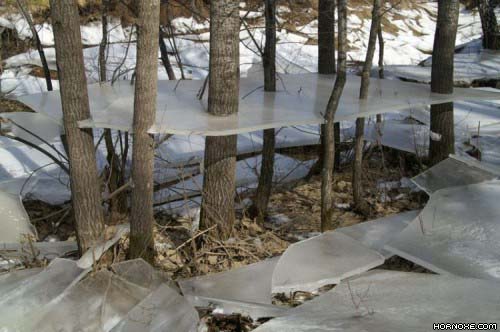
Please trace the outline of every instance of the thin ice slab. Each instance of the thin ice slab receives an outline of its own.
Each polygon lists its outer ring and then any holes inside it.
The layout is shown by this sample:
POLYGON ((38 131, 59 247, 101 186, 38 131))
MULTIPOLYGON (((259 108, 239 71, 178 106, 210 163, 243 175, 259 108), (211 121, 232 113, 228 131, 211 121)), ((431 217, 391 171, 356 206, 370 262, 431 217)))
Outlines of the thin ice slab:
MULTIPOLYGON (((334 84, 334 76, 311 74, 297 74, 295 75, 281 75, 277 93, 263 92, 261 80, 254 77, 242 78, 240 82, 240 90, 239 113, 230 116, 216 117, 208 114, 206 100, 199 101, 197 95, 203 84, 203 80, 158 81, 157 113, 155 122, 149 133, 165 133, 187 135, 219 136, 237 134, 277 127, 321 124, 324 120, 323 115, 334 84)), ((368 101, 359 101, 359 91, 360 77, 349 76, 336 116, 336 121, 350 120, 380 113, 393 112, 413 106, 415 107, 458 100, 499 99, 499 93, 469 89, 455 89, 453 94, 432 94, 428 85, 388 80, 371 80, 368 101)), ((113 85, 90 85, 89 96, 92 118, 79 123, 83 127, 108 128, 130 131, 132 127, 134 86, 125 81, 118 81, 113 85)), ((19 100, 38 112, 45 113, 59 121, 62 115, 59 92, 48 92, 20 97, 19 100)))
POLYGON ((90 271, 81 269, 77 266, 75 261, 64 259, 55 259, 42 271, 26 279, 16 287, 3 294, 0 300, 0 321, 5 328, 15 330, 23 327, 27 321, 25 317, 32 317, 33 313, 39 310, 57 297, 73 284, 75 284, 90 271))
POLYGON ((41 260, 48 260, 50 261, 56 258, 65 256, 72 253, 77 252, 78 248, 76 241, 57 241, 55 242, 32 242, 16 243, 0 244, 0 253, 3 257, 32 261, 36 259, 41 260))
POLYGON ((148 263, 142 259, 134 259, 111 264, 111 270, 118 276, 141 287, 153 290, 159 287, 163 284, 167 284, 172 288, 177 290, 178 288, 173 281, 169 278, 161 271, 154 268, 148 263))
POLYGON ((199 321, 199 317, 197 312, 193 306, 183 297, 174 290, 166 285, 162 285, 149 295, 129 312, 123 320, 110 331, 115 332, 134 332, 138 331, 147 332, 161 332, 165 331, 174 332, 196 332, 199 321))
POLYGON ((12 112, 8 113, 0 113, 0 117, 10 121, 10 130, 9 134, 22 139, 36 145, 40 145, 46 143, 51 143, 62 135, 64 131, 61 123, 42 113, 20 112, 12 112))
POLYGON ((316 332, 345 331, 353 332, 366 331, 375 332, 398 331, 433 331, 433 323, 444 322, 454 323, 465 322, 471 323, 476 322, 500 323, 500 284, 489 281, 448 276, 379 270, 373 270, 355 279, 343 282, 332 290, 307 303, 288 311, 285 316, 273 319, 257 328, 255 332, 273 332, 277 331, 298 332, 312 331, 316 332))
POLYGON ((254 317, 272 317, 282 312, 283 309, 272 305, 271 286, 272 275, 279 258, 274 258, 225 272, 183 280, 178 282, 184 295, 197 306, 207 306, 228 314, 236 312, 248 315, 254 317))
POLYGON ((451 187, 467 185, 478 183, 498 178, 499 173, 495 174, 492 170, 487 168, 478 162, 460 157, 452 155, 450 157, 444 160, 422 173, 413 178, 412 180, 416 185, 427 193, 431 194, 438 190, 451 187))
POLYGON ((11 290, 17 288, 21 284, 27 279, 41 272, 42 268, 33 268, 29 269, 17 270, 6 273, 0 274, 0 294, 6 294, 11 290))
POLYGON ((30 224, 28 215, 22 203, 20 196, 0 191, 0 236, 0 243, 19 243, 27 238, 27 236, 32 236, 34 235, 31 224, 30 224))
POLYGON ((43 307, 40 312, 36 313, 27 325, 39 331, 101 331, 105 332, 109 331, 121 321, 131 309, 139 303, 149 294, 150 290, 129 282, 106 270, 102 270, 74 285, 49 304, 43 307))
POLYGON ((418 215, 420 211, 409 211, 378 219, 361 223, 351 226, 339 228, 337 231, 346 235, 358 241, 367 247, 378 252, 386 258, 389 258, 394 255, 383 248, 387 242, 406 228, 418 215))
POLYGON ((326 285, 337 284, 344 279, 361 273, 383 264, 385 260, 382 255, 364 246, 359 242, 341 232, 329 232, 291 245, 282 256, 277 264, 272 277, 272 293, 288 293, 296 291, 304 291, 313 292, 326 285))
POLYGON ((451 274, 467 277, 500 281, 500 206, 498 202, 500 195, 500 181, 495 180, 477 184, 443 189, 433 193, 430 200, 417 219, 410 224, 407 228, 385 246, 386 250, 438 273, 451 274))

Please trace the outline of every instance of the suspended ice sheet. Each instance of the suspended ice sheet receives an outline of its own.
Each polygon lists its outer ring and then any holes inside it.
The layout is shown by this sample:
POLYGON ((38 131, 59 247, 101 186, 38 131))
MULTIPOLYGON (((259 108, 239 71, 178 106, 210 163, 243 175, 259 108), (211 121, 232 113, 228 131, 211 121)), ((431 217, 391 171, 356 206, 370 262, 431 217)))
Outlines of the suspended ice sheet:
POLYGON ((121 322, 112 329, 112 332, 134 332, 138 331, 145 332, 161 332, 165 331, 174 332, 196 332, 199 320, 198 314, 194 307, 183 297, 173 289, 165 285, 162 285, 151 293, 142 301, 133 308, 121 322))
POLYGON ((359 242, 348 236, 336 231, 326 233, 291 245, 280 258, 273 273, 272 282, 272 293, 288 293, 296 291, 306 291, 311 292, 330 284, 337 284, 344 279, 356 275, 383 264, 385 259, 382 255, 364 246, 359 242))
POLYGON ((393 254, 383 249, 383 246, 391 239, 402 231, 416 218, 420 211, 411 211, 397 214, 387 217, 361 223, 351 226, 339 228, 337 231, 346 235, 360 242, 365 246, 378 252, 386 258, 390 258, 393 254))
POLYGON ((384 122, 379 126, 375 123, 369 123, 365 130, 365 139, 370 142, 382 144, 384 146, 390 147, 395 149, 412 153, 418 156, 426 156, 428 151, 429 137, 430 132, 428 126, 416 124, 407 123, 403 121, 390 120, 384 122))
POLYGON ((11 112, 9 113, 0 113, 0 118, 11 120, 10 127, 10 134, 27 141, 35 145, 40 145, 46 143, 50 143, 59 138, 63 131, 62 123, 56 122, 53 118, 41 113, 19 112, 11 112))
POLYGON ((254 332, 273 332, 277 331, 298 332, 319 332, 342 331, 356 332, 363 331, 377 332, 396 331, 432 331, 432 323, 445 322, 455 323, 464 322, 483 322, 500 323, 500 284, 483 280, 426 274, 378 270, 373 270, 355 279, 343 282, 332 290, 302 305, 288 311, 285 316, 273 319, 257 328, 254 332))
POLYGON ((31 224, 30 224, 28 215, 19 196, 4 192, 5 191, 0 191, 0 243, 19 243, 29 237, 34 235, 31 224))
POLYGON ((422 173, 413 178, 412 180, 416 185, 429 194, 431 194, 438 190, 446 188, 473 184, 497 178, 499 174, 494 173, 477 162, 456 156, 452 155, 446 159, 422 173))
POLYGON ((410 224, 407 228, 385 246, 386 250, 438 273, 451 274, 467 277, 500 281, 500 206, 498 202, 500 195, 500 181, 495 180, 477 184, 443 189, 433 193, 430 200, 417 219, 410 224))
MULTIPOLYGON (((277 93, 264 92, 261 80, 252 77, 240 79, 240 101, 238 114, 222 117, 211 116, 206 110, 206 100, 198 100, 196 96, 204 81, 191 80, 177 81, 158 81, 157 111, 155 125, 150 129, 150 133, 166 133, 187 135, 196 134, 207 136, 223 136, 285 126, 321 124, 327 103, 334 84, 334 76, 312 74, 280 75, 277 93)), ((455 93, 448 95, 431 93, 427 85, 387 80, 371 80, 368 101, 359 101, 359 93, 360 77, 349 76, 336 117, 336 121, 353 120, 357 117, 400 110, 412 106, 419 106, 456 100, 499 99, 499 93, 468 89, 455 89, 455 93)), ((130 130, 133 116, 134 87, 125 81, 117 81, 113 86, 105 85, 90 85, 89 90, 92 118, 81 122, 80 126, 130 130)), ((21 101, 39 112, 45 113, 57 119, 61 118, 61 109, 58 92, 53 92, 19 97, 21 101)))

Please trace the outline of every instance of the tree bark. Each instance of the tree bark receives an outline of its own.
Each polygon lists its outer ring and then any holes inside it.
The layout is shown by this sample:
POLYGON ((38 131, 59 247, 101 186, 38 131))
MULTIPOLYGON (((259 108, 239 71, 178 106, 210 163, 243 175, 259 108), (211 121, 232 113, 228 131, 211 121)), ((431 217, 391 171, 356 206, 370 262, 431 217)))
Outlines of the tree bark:
POLYGON ((478 6, 480 15, 483 33, 483 47, 487 49, 500 50, 500 32, 498 26, 494 9, 498 4, 498 0, 479 0, 478 6))
POLYGON ((153 178, 154 156, 154 137, 148 133, 149 128, 154 124, 156 109, 158 71, 159 25, 160 0, 139 0, 138 5, 138 23, 136 79, 135 87, 133 133, 134 139, 132 158, 132 178, 133 188, 131 196, 131 208, 130 223, 131 227, 130 238, 130 249, 129 254, 132 259, 140 257, 150 262, 154 260, 154 248, 153 227, 154 223, 153 204, 153 178))
POLYGON ((44 72, 44 76, 46 81, 46 85, 48 92, 53 90, 50 71, 46 59, 43 47, 39 38, 38 32, 36 30, 27 6, 26 0, 16 0, 19 8, 26 20, 32 33, 35 44, 41 60, 42 66, 44 72))
POLYGON ((321 230, 322 232, 336 228, 339 222, 333 220, 333 194, 332 190, 333 186, 333 177, 335 150, 334 125, 334 119, 345 84, 346 80, 346 67, 347 23, 347 5, 346 0, 338 0, 338 66, 337 71, 338 71, 333 90, 328 102, 325 114, 325 139, 324 143, 321 194, 321 230))
MULTIPOLYGON (((263 141, 262 160, 258 186, 253 206, 249 211, 252 218, 257 218, 258 223, 263 223, 267 210, 271 194, 274 171, 275 139, 275 129, 268 129, 263 132, 263 141)), ((275 63, 276 43, 276 0, 265 0, 266 38, 263 57, 264 71, 264 89, 268 92, 276 92, 276 67, 275 63)))
MULTIPOLYGON (((362 169, 364 142, 364 136, 365 118, 358 118, 356 121, 355 148, 355 155, 352 179, 353 196, 355 209, 359 212, 366 214, 368 213, 368 208, 366 203, 363 198, 362 189, 362 169)), ((365 101, 368 97, 370 78, 370 73, 372 67, 380 21, 380 0, 373 0, 372 19, 369 37, 367 52, 361 75, 360 99, 365 101)))
POLYGON ((75 219, 75 226, 79 248, 81 253, 96 243, 101 236, 104 228, 104 224, 94 146, 92 129, 78 129, 78 121, 88 119, 90 115, 88 96, 83 57, 78 9, 75 1, 57 0, 50 0, 52 21, 53 25, 57 65, 59 76, 63 118, 68 148, 68 155, 70 162, 70 177, 72 196, 72 202, 75 219))
MULTIPOLYGON (((432 59, 431 91, 435 93, 446 94, 452 94, 453 88, 454 54, 459 12, 459 0, 441 0, 438 4, 438 16, 435 35, 432 59)), ((450 154, 454 153, 454 132, 453 109, 453 103, 445 103, 431 106, 431 132, 441 135, 439 140, 431 136, 430 141, 429 153, 430 163, 435 164, 447 158, 450 154)))
MULTIPOLYGON (((385 78, 384 69, 384 41, 382 32, 382 26, 381 21, 382 17, 380 17, 378 31, 379 54, 378 67, 378 74, 380 79, 384 79, 385 78)), ((382 121, 382 114, 377 114, 376 119, 376 123, 381 125, 382 121)))
MULTIPOLYGON (((210 69, 208 107, 208 112, 215 116, 224 116, 238 112, 239 92, 239 35, 240 23, 238 2, 229 0, 212 0, 210 8, 210 59, 209 63, 210 69)), ((237 149, 236 145, 237 137, 235 135, 220 137, 207 137, 205 145, 204 176, 200 222, 200 229, 206 229, 218 225, 211 233, 219 239, 226 239, 231 235, 234 220, 235 174, 237 149)))
POLYGON ((109 0, 102 0, 102 11, 101 15, 102 31, 102 37, 101 42, 99 46, 99 61, 100 81, 103 82, 107 81, 106 64, 106 48, 108 40, 108 20, 109 0))

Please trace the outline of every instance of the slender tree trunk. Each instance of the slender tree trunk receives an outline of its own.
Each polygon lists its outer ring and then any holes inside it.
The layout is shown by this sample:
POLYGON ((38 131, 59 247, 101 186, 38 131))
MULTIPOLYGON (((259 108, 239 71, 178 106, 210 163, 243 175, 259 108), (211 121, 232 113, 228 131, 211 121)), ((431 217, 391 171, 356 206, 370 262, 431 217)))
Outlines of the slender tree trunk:
POLYGON ((347 18, 347 5, 346 0, 338 0, 338 62, 337 75, 332 93, 328 102, 325 114, 325 141, 323 153, 322 186, 321 184, 321 231, 325 231, 333 229, 338 226, 338 222, 333 220, 333 211, 334 207, 333 200, 333 176, 335 151, 334 124, 335 113, 336 113, 346 80, 346 72, 347 18))
POLYGON ((39 54, 43 69, 46 82, 47 90, 52 91, 53 89, 50 71, 46 59, 43 47, 39 38, 38 32, 36 30, 27 6, 26 0, 16 0, 19 8, 26 20, 29 26, 33 36, 37 50, 39 54))
MULTIPOLYGON (((382 31, 381 17, 379 21, 378 35, 379 51, 378 70, 378 74, 380 79, 384 79, 385 78, 384 69, 384 41, 382 31)), ((382 116, 381 114, 377 114, 376 119, 377 124, 383 123, 382 122, 382 116)))
MULTIPOLYGON (((431 91, 435 93, 448 94, 452 94, 453 89, 454 54, 459 12, 459 0, 441 0, 438 4, 438 16, 433 49, 432 62, 431 91)), ((429 156, 431 164, 435 164, 447 158, 450 154, 454 153, 454 132, 453 103, 445 103, 431 106, 431 132, 439 135, 440 139, 431 136, 430 141, 429 156)))
POLYGON ((75 219, 75 226, 80 252, 84 251, 96 243, 101 236, 104 228, 103 214, 94 146, 93 133, 91 129, 78 129, 78 121, 88 119, 90 115, 88 96, 83 57, 78 9, 75 1, 59 0, 50 0, 51 12, 54 34, 57 64, 59 76, 64 125, 67 141, 70 164, 70 175, 72 195, 72 202, 75 219))
MULTIPOLYGON (((353 196, 355 209, 364 214, 368 214, 368 208, 366 203, 363 198, 362 181, 362 169, 363 155, 365 118, 357 118, 356 123, 355 155, 352 179, 353 196)), ((370 80, 370 74, 373 62, 378 32, 380 24, 380 0, 373 0, 372 20, 366 57, 363 67, 360 90, 360 99, 367 100, 370 80)))
MULTIPOLYGON (((257 217, 258 222, 262 223, 265 217, 271 194, 274 171, 275 139, 275 129, 266 129, 264 133, 262 156, 262 161, 258 186, 253 207, 250 211, 253 217, 257 217)), ((272 92, 276 91, 276 67, 275 63, 276 43, 276 0, 265 0, 266 36, 265 46, 263 55, 264 73, 265 80, 264 85, 265 91, 272 92)))
MULTIPOLYGON (((111 194, 122 185, 120 171, 121 173, 120 162, 115 150, 112 137, 112 133, 110 129, 104 129, 104 139, 107 152, 107 159, 109 170, 107 181, 108 190, 111 194)), ((99 47, 99 76, 101 82, 106 82, 107 78, 106 53, 106 49, 108 41, 108 22, 109 0, 102 0, 101 16, 102 30, 102 38, 99 47)), ((110 199, 110 220, 116 220, 120 219, 122 215, 126 213, 127 208, 126 195, 126 191, 110 199)))
POLYGON ((335 74, 336 70, 335 61, 335 0, 319 0, 318 7, 318 72, 321 74, 335 74))
POLYGON ((176 77, 169 59, 168 54, 167 47, 164 40, 161 27, 160 26, 159 33, 159 40, 161 59, 164 67, 167 73, 169 80, 176 80, 176 77))
MULTIPOLYGON (((224 116, 238 112, 239 92, 239 32, 240 28, 239 7, 239 2, 230 0, 212 0, 210 8, 210 69, 208 107, 209 113, 216 116, 224 116)), ((200 229, 207 229, 216 225, 218 230, 213 230, 212 234, 220 239, 226 239, 230 236, 234 222, 235 177, 237 146, 236 147, 237 136, 207 137, 205 146, 204 175, 200 221, 200 229)))
MULTIPOLYGON (((336 0, 320 0, 318 3, 318 73, 327 75, 336 73, 335 54, 335 4, 336 0)), ((323 123, 320 128, 320 149, 318 161, 315 164, 311 169, 308 177, 319 174, 323 166, 323 154, 325 143, 325 133, 326 129, 323 123)), ((336 143, 336 154, 335 162, 338 167, 340 160, 340 150, 337 149, 340 139, 336 143)), ((334 126, 335 137, 340 137, 340 124, 336 123, 334 126)))
POLYGON ((101 42, 99 46, 99 63, 100 77, 100 81, 103 82, 107 81, 106 64, 106 48, 108 41, 108 20, 109 0, 102 0, 102 11, 101 15, 102 31, 102 37, 101 42))
POLYGON ((138 5, 138 23, 136 79, 135 87, 133 133, 134 140, 132 158, 132 178, 133 188, 131 198, 131 210, 130 223, 131 227, 130 240, 130 258, 140 257, 152 263, 154 256, 154 248, 153 227, 154 223, 153 204, 153 178, 154 156, 154 137, 147 132, 154 123, 155 119, 157 93, 158 57, 160 0, 139 0, 138 5))
POLYGON ((483 47, 487 49, 491 49, 496 50, 500 49, 500 31, 499 31, 495 13, 495 7, 499 4, 498 0, 479 0, 478 6, 482 25, 483 35, 483 47))

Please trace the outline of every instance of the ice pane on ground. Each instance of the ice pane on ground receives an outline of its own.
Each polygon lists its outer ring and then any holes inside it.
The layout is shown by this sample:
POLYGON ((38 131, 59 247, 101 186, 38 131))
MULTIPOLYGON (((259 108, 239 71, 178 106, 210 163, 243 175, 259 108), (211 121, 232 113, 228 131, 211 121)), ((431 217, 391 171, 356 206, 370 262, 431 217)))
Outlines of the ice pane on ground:
POLYGON ((0 243, 13 243, 20 242, 26 239, 26 236, 32 236, 33 234, 31 225, 29 221, 29 218, 19 196, 0 191, 0 215, 2 216, 0 219, 0 229, 2 230, 0 233, 0 243))
POLYGON ((177 289, 174 283, 165 275, 160 270, 155 270, 152 266, 142 259, 135 259, 112 264, 111 268, 114 273, 119 276, 130 282, 151 290, 158 288, 163 283, 167 283, 171 288, 177 289))
POLYGON ((219 313, 230 314, 235 312, 250 316, 256 319, 262 317, 274 317, 282 313, 285 309, 272 305, 271 286, 272 275, 279 258, 277 257, 243 267, 228 271, 179 281, 179 284, 183 293, 195 306, 210 307, 219 313))
POLYGON ((257 328, 255 332, 273 332, 277 331, 298 332, 312 331, 316 332, 337 331, 349 331, 353 332, 366 331, 375 332, 398 331, 431 331, 433 322, 483 322, 500 323, 500 284, 483 280, 415 273, 375 270, 366 273, 355 279, 343 282, 332 290, 309 302, 288 311, 285 316, 273 319, 257 328))
POLYGON ((386 258, 393 256, 393 254, 383 249, 384 245, 391 239, 402 231, 416 218, 420 211, 409 211, 387 217, 360 223, 352 226, 339 228, 337 231, 346 235, 360 242, 365 246, 378 252, 386 258))
POLYGON ((161 332, 165 331, 174 332, 196 332, 199 320, 198 313, 190 303, 173 289, 166 285, 162 285, 150 294, 129 312, 125 318, 111 330, 114 332, 134 332, 138 331, 147 332, 161 332))
POLYGON ((2 274, 0 274, 0 294, 7 294, 11 290, 17 287, 24 282, 24 280, 33 276, 38 273, 43 269, 40 268, 34 268, 28 269, 18 270, 2 274))
POLYGON ((16 329, 21 327, 27 322, 26 317, 32 317, 33 312, 38 310, 60 295, 63 291, 86 275, 88 271, 78 268, 75 261, 64 259, 55 259, 44 270, 37 274, 24 280, 20 285, 2 296, 0 300, 0 320, 5 328, 9 328, 16 329))
POLYGON ((466 277, 486 279, 500 281, 500 206, 498 202, 500 195, 500 181, 495 180, 478 184, 442 189, 432 194, 430 200, 417 219, 410 224, 407 228, 385 246, 386 250, 438 273, 450 273, 466 277))
POLYGON ((179 281, 179 284, 184 295, 192 295, 253 303, 272 304, 271 289, 271 281, 272 275, 279 258, 277 257, 243 267, 228 271, 179 281))
POLYGON ((73 241, 58 241, 56 242, 44 242, 24 243, 4 244, 0 244, 0 254, 5 257, 17 259, 25 259, 32 260, 37 259, 41 260, 45 259, 52 260, 58 257, 62 257, 69 253, 77 251, 78 249, 77 243, 73 241))
POLYGON ((88 249, 81 257, 77 262, 77 264, 80 268, 85 269, 90 268, 108 249, 119 241, 123 235, 129 233, 130 229, 130 225, 126 224, 116 226, 116 232, 114 236, 110 239, 99 244, 93 247, 88 249))
POLYGON ((297 291, 314 291, 328 284, 337 284, 344 279, 371 269, 384 263, 384 257, 378 253, 364 246, 359 242, 344 234, 335 231, 326 233, 291 245, 279 260, 274 271, 272 279, 272 293, 287 293, 297 291))
POLYGON ((419 187, 429 194, 441 189, 451 187, 473 184, 495 179, 498 175, 491 172, 478 163, 471 160, 467 160, 459 157, 451 156, 451 157, 441 162, 429 169, 413 178, 412 181, 419 187))
MULTIPOLYGON (((224 117, 214 117, 206 112, 206 101, 199 101, 196 96, 204 81, 195 80, 173 81, 159 81, 156 121, 150 132, 189 135, 195 134, 216 136, 229 135, 285 126, 311 125, 324 123, 323 114, 333 86, 334 76, 311 74, 299 74, 295 75, 281 75, 279 91, 275 93, 263 92, 262 81, 255 78, 241 78, 239 113, 224 117)), ((430 87, 426 85, 390 80, 373 80, 370 85, 368 101, 359 101, 359 91, 360 77, 349 76, 336 116, 336 121, 353 120, 359 117, 400 110, 413 106, 420 106, 457 100, 499 99, 498 93, 471 89, 456 88, 453 94, 436 94, 430 92, 430 87)), ((130 130, 133 116, 133 86, 125 81, 117 81, 113 86, 105 85, 89 85, 92 118, 81 122, 81 126, 130 130)), ((45 113, 59 121, 61 117, 60 95, 57 91, 20 97, 19 100, 41 113, 45 113)))
POLYGON ((149 294, 149 290, 128 282, 108 271, 102 270, 73 286, 63 293, 60 297, 44 307, 32 322, 37 331, 109 331, 125 317, 127 313, 149 294))

